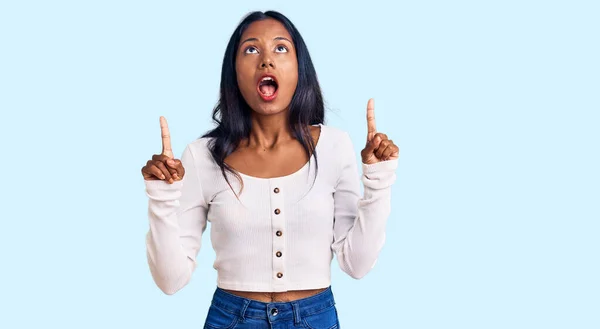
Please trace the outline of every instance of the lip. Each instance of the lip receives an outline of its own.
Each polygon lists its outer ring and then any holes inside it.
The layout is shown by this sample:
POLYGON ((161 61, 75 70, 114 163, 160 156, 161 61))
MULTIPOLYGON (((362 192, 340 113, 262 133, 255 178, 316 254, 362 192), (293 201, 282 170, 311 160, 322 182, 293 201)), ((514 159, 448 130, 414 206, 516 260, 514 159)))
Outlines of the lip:
POLYGON ((257 81, 256 88, 259 95, 264 101, 271 101, 275 99, 277 97, 279 88, 279 83, 275 75, 269 74, 262 74, 257 81), (270 77, 274 80, 278 87, 276 91, 270 96, 265 96, 260 90, 260 81, 266 77, 270 77))

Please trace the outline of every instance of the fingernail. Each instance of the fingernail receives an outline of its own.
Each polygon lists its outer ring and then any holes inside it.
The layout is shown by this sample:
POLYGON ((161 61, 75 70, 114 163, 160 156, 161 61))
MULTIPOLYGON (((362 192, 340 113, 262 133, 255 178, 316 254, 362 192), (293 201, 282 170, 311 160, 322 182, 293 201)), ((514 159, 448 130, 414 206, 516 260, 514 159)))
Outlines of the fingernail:
POLYGON ((163 175, 161 177, 161 179, 165 180, 163 179, 167 178, 163 175))

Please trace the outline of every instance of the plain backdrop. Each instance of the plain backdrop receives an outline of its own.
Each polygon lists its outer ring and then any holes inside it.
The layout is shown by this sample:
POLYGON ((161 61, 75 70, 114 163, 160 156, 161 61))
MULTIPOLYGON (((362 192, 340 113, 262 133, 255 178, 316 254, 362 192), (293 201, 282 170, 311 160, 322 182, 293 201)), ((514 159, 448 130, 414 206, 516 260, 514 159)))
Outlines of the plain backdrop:
POLYGON ((146 198, 140 169, 152 154, 160 152, 159 115, 168 117, 175 152, 179 157, 185 146, 213 126, 209 115, 217 100, 221 63, 228 38, 242 17, 252 10, 280 10, 299 28, 310 50, 327 101, 327 124, 349 132, 359 153, 366 135, 365 111, 368 98, 374 97, 378 129, 388 134, 402 149, 386 243, 376 266, 362 281, 349 278, 333 261, 333 282, 342 328, 473 329, 512 328, 600 328, 600 228, 599 121, 600 99, 600 10, 598 1, 382 1, 356 3, 315 1, 236 1, 0 1, 0 137, 2 141, 0 217, 0 328, 201 328, 216 284, 210 238, 206 233, 198 267, 189 285, 173 296, 164 295, 153 283, 146 262, 144 239, 148 227, 146 198))

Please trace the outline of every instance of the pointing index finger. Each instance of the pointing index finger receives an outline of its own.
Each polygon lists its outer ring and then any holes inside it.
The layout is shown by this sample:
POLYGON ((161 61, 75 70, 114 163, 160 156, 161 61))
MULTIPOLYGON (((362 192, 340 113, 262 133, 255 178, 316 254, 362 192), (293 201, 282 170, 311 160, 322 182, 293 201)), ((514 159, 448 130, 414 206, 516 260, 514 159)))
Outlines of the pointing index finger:
POLYGON ((170 158, 173 158, 173 154, 171 145, 170 134, 166 118, 162 116, 160 118, 161 135, 162 139, 162 154, 165 155, 170 158))
POLYGON ((374 110, 374 99, 372 98, 368 100, 367 109, 367 124, 368 132, 367 141, 369 141, 374 137, 377 132, 376 125, 374 110))

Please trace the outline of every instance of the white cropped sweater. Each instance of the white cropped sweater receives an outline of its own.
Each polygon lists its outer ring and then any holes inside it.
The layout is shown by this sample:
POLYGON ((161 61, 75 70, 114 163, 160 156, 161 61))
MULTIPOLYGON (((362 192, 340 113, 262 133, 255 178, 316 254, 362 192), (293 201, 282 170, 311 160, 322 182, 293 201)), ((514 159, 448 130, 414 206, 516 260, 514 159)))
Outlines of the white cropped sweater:
MULTIPOLYGON (((270 292, 322 288, 330 285, 330 268, 334 253, 342 270, 354 278, 360 278, 367 274, 374 265, 385 240, 385 230, 391 206, 391 187, 396 179, 397 160, 384 161, 373 165, 362 164, 363 175, 359 177, 356 154, 349 135, 337 128, 321 125, 321 133, 316 148, 318 167, 317 173, 314 157, 300 170, 287 176, 272 178, 259 178, 241 174, 244 184, 243 190, 238 200, 209 153, 207 137, 189 143, 182 154, 181 160, 186 171, 183 180, 170 184, 163 181, 145 181, 146 193, 149 198, 149 229, 146 240, 148 262, 153 279, 161 290, 167 294, 173 294, 188 283, 196 266, 196 258, 201 246, 201 237, 210 221, 212 245, 216 255, 214 264, 218 277, 217 286, 225 289, 270 292), (360 179, 364 187, 364 197, 360 197, 360 179)), ((236 176, 228 174, 229 180, 236 192, 241 188, 236 176)))

